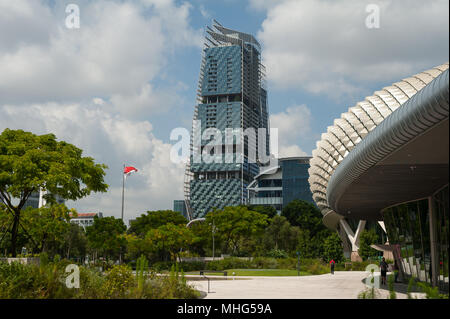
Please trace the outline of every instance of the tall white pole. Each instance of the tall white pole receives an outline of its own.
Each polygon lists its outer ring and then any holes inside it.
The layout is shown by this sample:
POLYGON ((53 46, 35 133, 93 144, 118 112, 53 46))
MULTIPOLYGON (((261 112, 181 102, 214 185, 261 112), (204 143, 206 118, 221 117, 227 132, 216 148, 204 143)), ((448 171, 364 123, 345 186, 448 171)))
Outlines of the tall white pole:
POLYGON ((123 184, 122 187, 122 203, 121 218, 123 222, 124 219, 124 196, 125 176, 124 172, 125 168, 125 164, 123 165, 124 169, 122 173, 123 184))

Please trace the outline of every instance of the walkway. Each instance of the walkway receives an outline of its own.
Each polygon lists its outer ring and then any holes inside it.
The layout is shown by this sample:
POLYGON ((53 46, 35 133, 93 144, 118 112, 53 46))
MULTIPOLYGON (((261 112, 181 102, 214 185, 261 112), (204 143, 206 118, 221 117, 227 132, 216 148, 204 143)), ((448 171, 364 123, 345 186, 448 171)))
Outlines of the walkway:
MULTIPOLYGON (((205 299, 314 299, 356 299, 359 293, 365 289, 364 279, 368 274, 363 271, 337 271, 334 275, 328 274, 312 276, 302 276, 298 277, 294 276, 276 277, 246 277, 242 276, 236 277, 229 276, 227 280, 210 280, 210 292, 205 299)), ((208 291, 208 284, 207 280, 189 280, 188 275, 188 281, 197 289, 206 292, 208 291)), ((378 290, 381 298, 387 298, 389 292, 385 290, 378 290)), ((397 293, 397 298, 400 299, 406 298, 406 294, 397 293)))

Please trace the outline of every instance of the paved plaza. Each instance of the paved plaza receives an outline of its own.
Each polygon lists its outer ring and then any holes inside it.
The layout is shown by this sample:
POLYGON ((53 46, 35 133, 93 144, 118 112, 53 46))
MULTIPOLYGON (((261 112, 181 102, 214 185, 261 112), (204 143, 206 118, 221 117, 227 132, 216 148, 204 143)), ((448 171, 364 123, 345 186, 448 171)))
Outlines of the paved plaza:
MULTIPOLYGON (((363 271, 338 271, 333 275, 329 274, 310 276, 260 277, 243 277, 245 276, 234 277, 230 276, 227 280, 210 280, 210 291, 204 299, 310 299, 356 299, 359 293, 365 289, 364 279, 368 274, 363 271)), ((204 292, 208 291, 208 280, 190 280, 188 277, 189 282, 197 289, 204 292)), ((380 298, 387 298, 389 294, 386 286, 385 289, 377 289, 380 298)), ((406 294, 397 292, 397 298, 402 299, 406 298, 406 294)))

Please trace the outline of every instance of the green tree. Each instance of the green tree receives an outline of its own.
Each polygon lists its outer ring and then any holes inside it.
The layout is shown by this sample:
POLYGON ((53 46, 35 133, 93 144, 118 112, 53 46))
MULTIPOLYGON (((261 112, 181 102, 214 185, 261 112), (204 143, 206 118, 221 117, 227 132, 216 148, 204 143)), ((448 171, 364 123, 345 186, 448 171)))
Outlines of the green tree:
POLYGON ((125 235, 126 227, 122 220, 114 217, 109 217, 99 218, 95 215, 93 225, 88 227, 86 230, 89 246, 98 253, 107 258, 117 258, 122 251, 124 251, 126 240, 123 235, 125 235))
POLYGON ((21 223, 21 211, 30 195, 41 190, 47 191, 46 200, 50 203, 55 202, 55 194, 65 199, 76 200, 84 197, 93 192, 105 192, 108 187, 104 180, 106 165, 96 164, 92 157, 82 157, 82 150, 64 141, 57 141, 54 134, 38 135, 20 130, 5 129, 0 135, 0 199, 7 208, 13 219, 10 231, 10 253, 16 257, 18 231, 20 227, 26 233, 28 232, 21 223))
POLYGON ((273 249, 278 249, 283 250, 290 253, 295 252, 298 241, 298 237, 300 236, 300 231, 299 227, 292 226, 287 219, 283 216, 274 216, 269 225, 265 230, 263 238, 263 243, 266 251, 269 251, 273 249))
POLYGON ((38 209, 34 209, 30 207, 22 211, 23 225, 25 225, 28 232, 35 244, 36 253, 46 252, 50 255, 54 255, 60 252, 60 248, 65 244, 67 238, 65 237, 70 231, 70 213, 73 213, 76 217, 76 210, 70 210, 63 204, 54 204, 49 206, 45 206, 38 209))
POLYGON ((156 211, 149 211, 145 214, 141 214, 141 216, 132 221, 127 233, 131 234, 135 234, 143 239, 147 233, 151 229, 155 229, 166 224, 171 223, 175 225, 186 225, 188 221, 178 212, 170 210, 160 210, 156 211))
POLYGON ((296 250, 299 251, 302 258, 313 258, 317 257, 317 253, 311 238, 309 230, 305 229, 300 229, 299 236, 298 234, 297 241, 297 245, 296 250))
POLYGON ((367 260, 368 258, 377 254, 377 251, 371 247, 370 248, 371 245, 376 243, 378 239, 378 235, 376 233, 373 229, 369 230, 364 230, 361 232, 360 239, 360 244, 358 252, 360 256, 363 260, 367 260))
POLYGON ((276 216, 277 214, 277 212, 275 208, 271 206, 259 205, 249 205, 247 206, 248 210, 254 211, 259 213, 267 215, 268 218, 270 219, 276 216))
POLYGON ((145 237, 145 243, 153 250, 157 252, 161 255, 169 255, 171 260, 175 261, 179 256, 181 249, 187 249, 192 242, 193 236, 189 228, 184 225, 176 225, 169 223, 159 227, 155 229, 150 229, 145 237))
POLYGON ((243 246, 256 236, 261 235, 267 225, 267 215, 248 210, 245 206, 230 207, 226 207, 222 210, 214 210, 206 215, 206 224, 214 224, 217 230, 216 236, 222 243, 224 251, 234 254, 238 254, 243 246))
POLYGON ((325 239, 324 244, 324 259, 329 262, 332 258, 335 262, 339 262, 342 261, 344 257, 343 254, 343 249, 341 240, 338 234, 337 233, 333 233, 325 239))
POLYGON ((70 223, 70 226, 68 230, 64 235, 64 239, 63 250, 64 256, 68 259, 71 257, 76 257, 80 258, 86 256, 87 250, 87 240, 86 233, 83 227, 78 225, 74 223, 70 223))
POLYGON ((322 219, 322 215, 318 208, 314 205, 306 201, 300 200, 293 200, 287 205, 283 208, 281 215, 285 217, 289 221, 291 225, 300 227, 301 229, 310 231, 310 236, 313 237, 321 231, 326 230, 326 228, 323 224, 322 219))

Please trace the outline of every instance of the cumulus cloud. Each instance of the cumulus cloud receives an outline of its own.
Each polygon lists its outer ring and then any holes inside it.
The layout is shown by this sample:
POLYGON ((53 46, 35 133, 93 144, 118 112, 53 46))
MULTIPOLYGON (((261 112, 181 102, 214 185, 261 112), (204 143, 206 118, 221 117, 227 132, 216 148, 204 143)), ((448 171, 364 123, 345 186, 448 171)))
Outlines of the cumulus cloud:
POLYGON ((270 115, 270 129, 278 128, 278 149, 279 157, 300 156, 308 155, 297 145, 301 140, 306 138, 311 131, 311 113, 306 105, 297 105, 286 108, 286 111, 270 115))
POLYGON ((182 198, 184 165, 172 163, 169 159, 171 145, 156 137, 152 123, 147 120, 150 114, 170 110, 179 97, 177 92, 184 89, 184 83, 177 83, 170 87, 161 87, 155 83, 173 54, 188 47, 199 47, 201 43, 201 31, 191 28, 188 14, 192 8, 189 3, 178 3, 174 0, 98 1, 79 1, 81 25, 80 29, 67 29, 64 24, 64 8, 62 3, 55 3, 51 6, 44 1, 22 0, 12 1, 0 0, 0 131, 6 128, 27 130, 37 134, 54 133, 58 139, 72 143, 84 150, 86 155, 94 157, 96 161, 109 165, 105 181, 111 186, 106 194, 94 194, 75 203, 68 203, 83 211, 101 211, 108 215, 120 216, 122 169, 124 163, 137 167, 139 172, 127 180, 126 220, 150 209, 166 209, 171 207, 173 199, 182 198))
POLYGON ((419 0, 405 1, 384 0, 375 2, 371 0, 358 1, 348 0, 337 1, 315 0, 284 0, 280 1, 260 0, 250 0, 253 7, 267 10, 267 16, 258 35, 264 46, 264 56, 268 74, 273 87, 282 89, 299 88, 313 93, 337 96, 357 93, 372 83, 379 81, 387 82, 394 81, 448 60, 449 12, 449 2, 444 0, 423 1, 419 0), (367 17, 366 6, 373 2, 380 7, 380 28, 367 29, 365 22, 367 17))
POLYGON ((25 129, 38 134, 54 133, 59 140, 64 140, 82 148, 85 156, 92 156, 99 162, 108 165, 106 181, 111 186, 106 194, 96 194, 75 203, 82 210, 95 210, 119 217, 121 204, 121 173, 123 164, 132 165, 139 169, 138 173, 127 180, 127 219, 150 209, 170 208, 171 200, 182 197, 184 165, 172 163, 169 158, 171 144, 165 143, 154 136, 151 123, 147 121, 135 121, 129 120, 119 115, 113 115, 104 111, 103 107, 95 104, 85 105, 76 103, 70 104, 46 103, 48 104, 34 104, 20 107, 8 105, 0 106, 0 128, 25 129))

